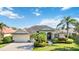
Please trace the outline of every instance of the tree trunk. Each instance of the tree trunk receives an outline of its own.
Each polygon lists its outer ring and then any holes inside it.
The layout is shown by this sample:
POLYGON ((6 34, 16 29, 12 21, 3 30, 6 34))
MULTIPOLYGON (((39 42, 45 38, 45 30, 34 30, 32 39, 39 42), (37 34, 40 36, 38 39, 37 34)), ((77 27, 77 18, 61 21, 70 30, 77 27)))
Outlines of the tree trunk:
POLYGON ((69 23, 67 21, 67 40, 69 36, 69 23))

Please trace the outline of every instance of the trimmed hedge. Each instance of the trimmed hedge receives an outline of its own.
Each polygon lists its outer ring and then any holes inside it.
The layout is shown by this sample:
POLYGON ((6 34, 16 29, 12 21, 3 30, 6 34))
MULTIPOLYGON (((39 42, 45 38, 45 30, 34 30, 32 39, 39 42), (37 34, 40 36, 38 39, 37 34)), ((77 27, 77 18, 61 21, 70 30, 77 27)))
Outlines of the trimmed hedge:
POLYGON ((74 42, 74 40, 72 39, 67 39, 66 42, 68 44, 70 44, 74 42))
POLYGON ((72 39, 60 38, 56 38, 52 39, 52 42, 55 43, 65 43, 70 44, 74 42, 74 40, 72 39))
POLYGON ((56 38, 52 39, 52 42, 55 43, 65 43, 66 41, 66 39, 64 38, 56 38))
POLYGON ((48 43, 44 42, 40 43, 37 41, 35 42, 34 43, 34 47, 44 47, 48 45, 48 43))
POLYGON ((55 38, 51 40, 53 44, 54 43, 57 43, 58 42, 58 38, 55 38))

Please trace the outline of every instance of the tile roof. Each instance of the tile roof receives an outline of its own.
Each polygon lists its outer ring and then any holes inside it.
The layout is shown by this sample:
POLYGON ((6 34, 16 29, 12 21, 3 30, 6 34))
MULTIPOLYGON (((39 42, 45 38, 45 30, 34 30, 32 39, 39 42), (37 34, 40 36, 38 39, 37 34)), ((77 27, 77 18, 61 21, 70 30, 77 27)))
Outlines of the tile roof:
POLYGON ((46 25, 35 25, 27 29, 26 30, 30 33, 35 33, 33 32, 44 30, 42 31, 46 30, 45 31, 53 30, 54 32, 54 29, 46 25))
MULTIPOLYGON (((16 31, 11 28, 4 27, 2 31, 4 34, 10 33, 14 33, 16 31)), ((1 30, 0 29, 0 31, 1 31, 1 30)))

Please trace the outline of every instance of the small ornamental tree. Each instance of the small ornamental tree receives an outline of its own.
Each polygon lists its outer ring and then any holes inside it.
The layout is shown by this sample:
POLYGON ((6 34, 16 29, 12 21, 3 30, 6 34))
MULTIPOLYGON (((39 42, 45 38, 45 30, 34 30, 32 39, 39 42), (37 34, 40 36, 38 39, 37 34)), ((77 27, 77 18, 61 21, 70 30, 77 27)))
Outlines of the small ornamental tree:
POLYGON ((34 44, 35 47, 43 47, 47 45, 46 33, 44 32, 38 32, 40 33, 36 33, 32 34, 32 39, 33 37, 35 41, 34 44))

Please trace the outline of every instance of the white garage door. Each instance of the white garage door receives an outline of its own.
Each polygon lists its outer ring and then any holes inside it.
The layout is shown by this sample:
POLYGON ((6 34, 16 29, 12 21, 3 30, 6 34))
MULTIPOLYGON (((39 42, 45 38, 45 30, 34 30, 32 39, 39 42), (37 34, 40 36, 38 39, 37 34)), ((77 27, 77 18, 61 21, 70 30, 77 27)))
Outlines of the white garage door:
POLYGON ((27 42, 29 40, 29 36, 27 35, 14 35, 13 38, 14 42, 27 42))
POLYGON ((27 39, 23 39, 25 38, 19 39, 21 38, 17 38, 13 41, 16 42, 27 42, 29 40, 27 39))

